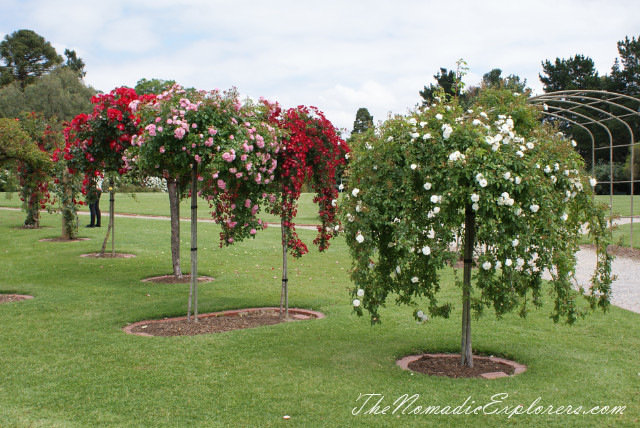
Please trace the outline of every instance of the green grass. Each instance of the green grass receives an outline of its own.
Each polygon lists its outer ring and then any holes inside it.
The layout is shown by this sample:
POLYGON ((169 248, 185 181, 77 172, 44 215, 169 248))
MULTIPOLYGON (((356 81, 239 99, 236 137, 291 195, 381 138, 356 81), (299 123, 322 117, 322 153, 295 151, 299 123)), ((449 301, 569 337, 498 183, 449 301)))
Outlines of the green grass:
MULTIPOLYGON (((630 233, 631 229, 631 224, 624 224, 616 227, 613 231, 612 242, 616 245, 627 247, 631 246, 630 245, 630 241, 631 237, 630 233)), ((640 249, 640 220, 633 223, 633 248, 640 249)))
MULTIPOLYGON (((132 213, 148 215, 170 216, 168 193, 139 193, 135 194, 117 193, 115 197, 115 213, 132 213)), ((300 198, 299 208, 295 223, 303 225, 318 224, 318 206, 312 203, 314 193, 303 193, 300 198)), ((6 193, 0 192, 0 207, 7 207, 20 208, 22 203, 17 193, 6 193)), ((206 200, 198 199, 198 218, 211 218, 210 209, 206 200)), ((181 202, 180 211, 181 217, 190 217, 191 201, 186 199, 181 202)), ((109 206, 109 196, 107 192, 100 198, 100 207, 102 212, 108 212, 109 206)), ((267 222, 280 222, 279 218, 269 214, 263 213, 259 216, 267 222)), ((78 210, 88 212, 88 208, 84 206, 78 210)))
MULTIPOLYGON (((631 195, 613 195, 613 210, 614 214, 621 216, 627 217, 631 215, 631 195)), ((640 215, 640 195, 635 195, 633 199, 633 215, 636 216, 640 215)), ((609 206, 611 203, 611 199, 609 195, 596 195, 596 200, 609 206)))
MULTIPOLYGON (((137 254, 133 259, 85 259, 80 254, 98 251, 106 229, 81 229, 81 234, 91 240, 69 243, 38 242, 59 235, 60 216, 43 214, 42 224, 53 229, 22 230, 23 212, 0 210, 0 292, 35 295, 33 300, 0 304, 0 427, 175 426, 299 427, 473 426, 636 427, 640 418, 640 315, 613 306, 607 314, 595 313, 571 327, 550 321, 551 301, 524 320, 512 314, 499 321, 489 314, 472 323, 474 352, 506 356, 529 366, 523 375, 495 380, 437 378, 406 372, 395 366, 395 359, 421 351, 458 352, 460 344, 459 310, 449 320, 437 319, 421 326, 412 321, 410 308, 390 305, 382 311, 383 324, 372 328, 367 319, 353 316, 347 289, 351 286, 347 273, 350 263, 345 241, 339 238, 324 255, 313 251, 298 261, 290 260, 290 305, 324 311, 325 319, 191 337, 141 337, 127 335, 120 329, 130 322, 185 314, 188 286, 141 283, 140 278, 170 273, 169 222, 117 218, 116 251, 137 254), (384 394, 386 406, 404 394, 419 394, 418 405, 460 406, 469 396, 476 405, 488 404, 494 394, 509 394, 501 406, 529 405, 539 398, 542 406, 627 406, 623 415, 522 415, 509 418, 504 415, 351 415, 360 394, 384 394)), ((278 305, 280 294, 280 231, 273 227, 259 233, 256 239, 219 249, 217 226, 207 222, 199 225, 199 272, 217 279, 199 287, 200 313, 236 308, 278 305)), ((458 301, 459 293, 449 272, 443 274, 442 300, 458 301)), ((188 270, 189 224, 182 223, 183 267, 188 270)), ((299 235, 310 244, 316 233, 302 229, 299 235)), ((152 204, 140 195, 140 211, 152 204)))

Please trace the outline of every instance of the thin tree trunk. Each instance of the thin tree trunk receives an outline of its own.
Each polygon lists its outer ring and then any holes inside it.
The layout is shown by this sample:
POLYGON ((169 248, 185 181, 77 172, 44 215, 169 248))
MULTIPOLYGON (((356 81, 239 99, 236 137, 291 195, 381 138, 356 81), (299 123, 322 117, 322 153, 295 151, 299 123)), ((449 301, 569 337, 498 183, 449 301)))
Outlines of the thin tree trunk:
POLYGON ((280 312, 280 319, 284 318, 283 317, 283 300, 284 302, 284 315, 285 319, 289 319, 288 306, 288 278, 287 255, 287 250, 285 222, 284 219, 281 219, 281 229, 282 245, 283 265, 282 272, 282 287, 281 291, 280 312))
POLYGON ((77 216, 73 199, 73 191, 71 181, 68 170, 66 168, 63 173, 62 180, 63 195, 61 203, 62 221, 62 238, 69 240, 77 238, 77 223, 76 216, 77 216))
POLYGON ((198 280, 197 267, 197 164, 194 162, 192 172, 191 197, 191 273, 189 295, 189 301, 187 318, 189 322, 191 321, 190 317, 192 305, 193 302, 194 314, 194 322, 197 322, 198 309, 197 304, 198 304, 197 285, 198 280))
POLYGON ((111 178, 109 186, 110 190, 109 192, 110 196, 109 201, 109 221, 107 231, 100 253, 99 257, 104 257, 105 252, 110 233, 112 238, 112 256, 115 257, 115 238, 114 223, 115 211, 114 207, 115 203, 115 183, 113 178, 111 178))
POLYGON ((473 367, 473 363, 471 339, 470 293, 471 289, 471 276, 473 261, 473 251, 475 244, 475 213, 468 204, 465 209, 465 229, 464 252, 463 289, 463 302, 461 352, 461 366, 473 367))
POLYGON ((170 206, 170 213, 171 219, 170 223, 171 231, 171 248, 173 271, 173 275, 178 278, 182 278, 182 275, 180 261, 180 214, 178 180, 174 178, 169 178, 167 181, 170 206))

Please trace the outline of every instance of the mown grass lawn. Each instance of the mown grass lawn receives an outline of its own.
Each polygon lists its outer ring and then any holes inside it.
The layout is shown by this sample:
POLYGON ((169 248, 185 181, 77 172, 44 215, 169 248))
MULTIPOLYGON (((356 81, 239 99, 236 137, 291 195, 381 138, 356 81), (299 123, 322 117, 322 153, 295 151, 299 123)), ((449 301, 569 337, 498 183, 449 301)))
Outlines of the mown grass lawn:
MULTIPOLYGON (((571 327, 550 321, 551 301, 524 320, 512 314, 498 321, 490 312, 472 324, 474 352, 505 356, 530 366, 523 375, 495 380, 438 378, 406 372, 395 366, 395 359, 421 351, 458 352, 460 344, 459 310, 449 320, 435 319, 421 326, 412 321, 410 308, 389 305, 383 312, 383 324, 372 328, 367 319, 354 316, 350 304, 348 270, 350 263, 345 241, 339 238, 324 255, 313 251, 298 261, 290 261, 290 305, 324 311, 325 319, 191 337, 143 337, 127 335, 120 329, 130 322, 185 314, 188 286, 142 283, 139 279, 171 272, 168 221, 116 218, 116 251, 137 254, 133 259, 87 259, 78 256, 99 250, 106 228, 80 230, 90 241, 51 243, 38 241, 59 235, 60 216, 43 214, 42 224, 53 229, 22 230, 23 212, 0 211, 0 293, 33 294, 33 300, 0 304, 0 427, 174 426, 298 426, 302 427, 401 426, 519 426, 532 427, 639 426, 640 418, 640 315, 613 306, 607 314, 595 313, 571 327), (386 406, 405 394, 420 394, 415 405, 452 406, 479 406, 488 405, 495 394, 507 394, 502 403, 485 408, 488 412, 521 405, 527 408, 539 398, 538 405, 560 407, 627 406, 622 415, 489 415, 485 414, 437 415, 383 414, 352 414, 360 394, 382 394, 386 406)), ((279 228, 268 228, 253 240, 219 249, 217 227, 207 222, 199 225, 199 273, 217 278, 199 288, 200 313, 243 307, 278 306, 280 296, 280 265, 279 228)), ((457 303, 460 296, 451 272, 443 272, 443 298, 457 303)), ((189 224, 182 223, 183 267, 188 270, 189 224)), ((299 234, 310 244, 316 233, 300 229, 299 234)))

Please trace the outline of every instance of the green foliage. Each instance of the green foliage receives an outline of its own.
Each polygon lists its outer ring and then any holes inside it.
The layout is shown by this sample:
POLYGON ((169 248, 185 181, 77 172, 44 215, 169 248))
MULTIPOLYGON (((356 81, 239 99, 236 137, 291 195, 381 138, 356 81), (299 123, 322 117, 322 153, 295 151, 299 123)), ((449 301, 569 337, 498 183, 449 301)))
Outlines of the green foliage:
POLYGON ((21 126, 18 120, 0 118, 0 166, 5 167, 13 165, 17 162, 24 162, 36 169, 47 169, 50 165, 50 158, 43 152, 38 147, 21 126))
POLYGON ((352 135, 362 133, 374 126, 373 120, 373 116, 369 112, 367 108, 361 107, 357 111, 353 126, 352 135))
POLYGON ((10 35, 6 35, 4 39, 0 44, 0 57, 5 63, 5 67, 3 71, 3 81, 9 77, 19 83, 22 90, 29 84, 33 83, 39 77, 45 74, 62 62, 62 57, 59 56, 53 46, 41 36, 31 30, 22 29, 14 32, 10 35))
POLYGON ((85 86, 74 71, 66 67, 58 67, 50 73, 37 79, 34 83, 21 90, 20 85, 16 82, 0 88, 0 117, 13 118, 17 117, 22 113, 38 112, 44 114, 45 118, 50 119, 55 117, 61 120, 71 121, 77 114, 91 112, 91 106, 90 99, 96 92, 93 88, 85 86))
POLYGON ((592 59, 580 54, 578 54, 568 59, 563 59, 557 58, 553 64, 548 60, 542 62, 543 72, 547 76, 539 75, 540 80, 543 84, 543 90, 546 92, 581 89, 601 89, 602 83, 592 59))
POLYGON ((149 79, 143 78, 136 83, 135 90, 139 95, 152 94, 158 95, 168 90, 177 83, 173 80, 153 79, 149 79))
POLYGON ((82 59, 77 57, 77 53, 73 50, 65 49, 64 53, 67 58, 66 65, 71 71, 75 73, 78 78, 82 79, 86 75, 86 71, 84 70, 85 64, 82 59))
POLYGON ((418 92, 423 99, 422 105, 431 105, 434 101, 437 93, 442 92, 444 93, 446 97, 450 97, 456 94, 456 83, 457 79, 456 72, 452 70, 447 71, 447 68, 440 68, 440 72, 433 76, 437 80, 437 85, 430 84, 429 88, 425 86, 423 90, 418 92))
MULTIPOLYGON (((353 260, 352 278, 355 311, 361 316, 364 309, 370 312, 372 322, 380 322, 379 308, 393 294, 397 303, 417 306, 417 298, 428 298, 427 310, 433 315, 448 316, 453 306, 438 301, 442 269, 462 257, 459 247, 451 246, 463 237, 464 211, 472 209, 476 218, 475 258, 478 267, 472 305, 478 312, 491 305, 499 317, 517 308, 524 317, 532 304, 537 307, 541 303, 542 271, 552 269, 555 304, 552 316, 555 322, 562 318, 571 323, 587 312, 576 298, 582 293, 572 289, 570 281, 582 225, 588 222, 598 248, 598 266, 593 278, 593 287, 585 294, 590 308, 608 308, 610 295, 610 257, 606 252, 607 232, 603 214, 592 202, 589 179, 583 175, 583 163, 568 141, 537 121, 537 111, 527 105, 525 98, 507 90, 486 89, 473 110, 464 111, 456 99, 413 111, 408 117, 396 116, 384 122, 364 144, 354 144, 350 169, 350 190, 344 201, 344 224, 353 260)), ((414 314, 418 320, 427 317, 416 307, 414 314)))

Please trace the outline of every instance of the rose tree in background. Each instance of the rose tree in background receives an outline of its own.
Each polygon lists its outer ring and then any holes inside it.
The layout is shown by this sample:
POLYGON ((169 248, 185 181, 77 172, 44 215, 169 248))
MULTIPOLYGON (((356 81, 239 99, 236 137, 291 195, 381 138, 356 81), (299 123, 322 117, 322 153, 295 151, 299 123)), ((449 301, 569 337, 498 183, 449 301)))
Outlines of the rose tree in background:
POLYGON ((506 91, 487 90, 472 110, 463 111, 455 98, 449 103, 440 102, 420 108, 409 115, 390 118, 373 133, 352 146, 350 190, 345 200, 345 227, 353 261, 351 276, 356 286, 352 292, 354 308, 358 315, 369 312, 373 323, 380 322, 379 308, 391 293, 396 295, 396 302, 414 306, 414 317, 419 323, 428 320, 428 315, 449 317, 453 305, 436 300, 440 285, 440 270, 462 258, 464 262, 462 289, 462 317, 461 364, 472 367, 470 309, 481 310, 492 305, 498 317, 517 308, 523 318, 529 309, 529 303, 540 307, 543 289, 542 272, 548 268, 552 274, 550 286, 554 299, 553 321, 563 318, 570 324, 591 309, 608 307, 611 290, 611 258, 607 253, 608 231, 602 210, 593 203, 591 187, 596 183, 583 174, 584 165, 569 141, 538 121, 536 110, 526 105, 524 98, 506 91), (581 227, 586 224, 597 248, 597 265, 589 291, 573 289, 571 280, 576 264, 575 253, 579 248, 581 227), (454 247, 458 237, 462 237, 462 251, 454 247), (477 267, 474 286, 471 280, 473 266, 477 267), (582 295, 586 297, 586 306, 577 299, 582 295))
MULTIPOLYGON (((94 106, 93 112, 89 115, 85 114, 77 115, 65 130, 66 145, 63 156, 67 160, 72 162, 73 170, 85 173, 85 184, 90 184, 97 177, 105 173, 109 176, 110 206, 109 225, 100 255, 104 255, 106 244, 109 237, 109 232, 112 232, 112 255, 115 256, 114 205, 114 198, 115 176, 119 174, 125 174, 129 168, 127 164, 127 150, 131 145, 132 138, 141 132, 140 125, 140 119, 131 108, 137 102, 152 99, 154 95, 146 95, 140 98, 133 89, 123 87, 115 89, 108 94, 100 94, 92 97, 91 101, 94 106)), ((83 193, 88 190, 85 185, 83 193)))
POLYGON ((316 193, 313 202, 318 204, 321 223, 318 227, 318 235, 314 242, 321 252, 328 248, 330 239, 336 236, 340 229, 340 224, 336 214, 338 194, 335 177, 337 166, 345 164, 345 156, 349 151, 346 143, 341 139, 337 130, 330 121, 325 118, 324 114, 314 107, 299 106, 285 111, 278 109, 272 118, 284 134, 282 142, 283 147, 278 156, 278 166, 276 170, 276 181, 270 210, 281 217, 281 223, 283 254, 283 270, 280 312, 282 318, 283 299, 285 310, 285 317, 288 317, 288 295, 287 250, 296 258, 308 252, 306 245, 300 240, 295 230, 294 220, 297 210, 297 204, 303 185, 307 182, 316 193))
MULTIPOLYGON (((213 209, 212 215, 222 228, 220 245, 230 245, 235 242, 254 235, 265 226, 256 217, 261 201, 268 196, 266 192, 271 181, 277 164, 276 157, 279 150, 276 132, 267 122, 271 113, 268 103, 255 104, 249 101, 240 102, 237 91, 187 91, 176 85, 152 101, 135 106, 145 118, 143 134, 133 142, 132 161, 137 163, 149 174, 191 183, 191 279, 187 318, 191 321, 191 308, 194 307, 194 319, 197 323, 197 195, 203 196, 213 209)), ((172 233, 172 255, 175 272, 179 252, 173 250, 179 246, 176 233, 172 233)), ((177 219, 177 211, 172 208, 172 218, 177 219)), ((179 227, 177 221, 172 221, 172 228, 179 227)))

